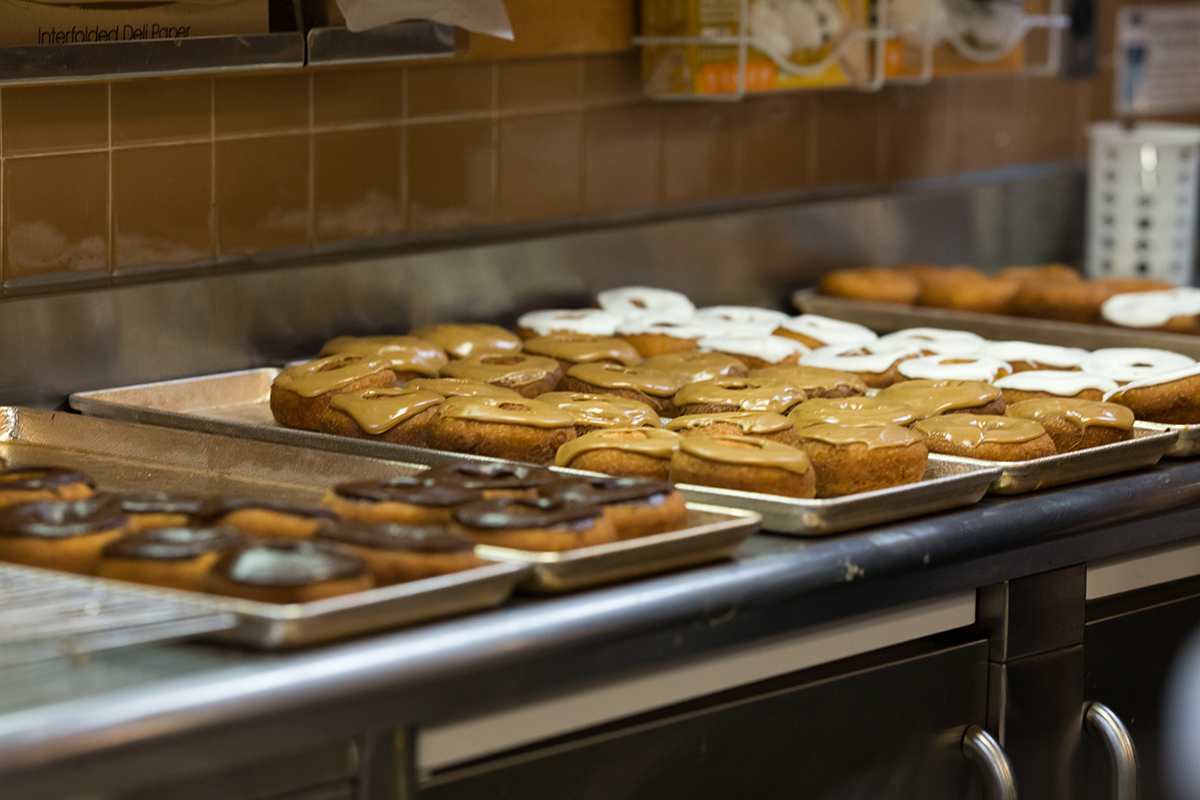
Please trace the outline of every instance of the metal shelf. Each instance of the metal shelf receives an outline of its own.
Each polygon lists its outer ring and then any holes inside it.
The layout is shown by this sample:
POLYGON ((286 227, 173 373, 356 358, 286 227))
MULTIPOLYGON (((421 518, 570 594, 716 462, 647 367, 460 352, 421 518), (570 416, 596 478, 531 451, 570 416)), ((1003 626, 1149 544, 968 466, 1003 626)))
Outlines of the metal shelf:
POLYGON ((343 27, 320 27, 309 30, 307 37, 307 64, 322 65, 381 62, 454 56, 456 49, 455 29, 451 26, 422 21, 397 23, 363 32, 352 32, 343 27))

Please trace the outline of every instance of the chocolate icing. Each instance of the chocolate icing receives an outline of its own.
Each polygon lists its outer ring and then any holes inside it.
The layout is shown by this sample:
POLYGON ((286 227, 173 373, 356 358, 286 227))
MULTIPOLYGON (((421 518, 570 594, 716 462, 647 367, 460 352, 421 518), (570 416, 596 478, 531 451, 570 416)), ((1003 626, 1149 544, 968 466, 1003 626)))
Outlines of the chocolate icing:
POLYGON ((641 501, 651 501, 657 498, 661 498, 675 490, 669 482, 650 479, 630 477, 606 477, 584 478, 567 478, 538 490, 539 494, 546 497, 557 498, 572 502, 604 506, 605 505, 641 501))
POLYGON ((244 510, 259 510, 308 519, 337 519, 337 515, 325 508, 299 507, 277 502, 244 498, 214 497, 205 500, 195 517, 202 523, 213 523, 233 512, 244 510))
POLYGON ((336 494, 349 499, 372 502, 391 502, 437 508, 447 508, 482 499, 477 489, 444 481, 435 482, 427 473, 419 477, 398 476, 382 480, 340 484, 334 490, 336 494))
POLYGON ((342 550, 335 545, 298 540, 273 539, 261 541, 226 553, 214 564, 213 573, 231 582, 257 586, 294 587, 359 577, 367 573, 368 569, 365 561, 342 550))
POLYGON ((392 370, 387 362, 379 359, 370 359, 353 355, 335 355, 285 369, 278 374, 273 382, 273 386, 279 389, 291 391, 303 397, 313 398, 361 379, 385 369, 392 370))
POLYGON ((505 529, 519 529, 561 527, 585 527, 604 513, 599 506, 572 502, 559 498, 541 498, 534 499, 516 498, 500 498, 471 503, 454 511, 454 520, 462 525, 472 528, 505 529))
POLYGON ((84 483, 92 489, 95 485, 90 478, 80 473, 65 469, 50 467, 18 467, 0 471, 0 491, 26 491, 51 490, 63 486, 78 483, 84 483))
POLYGON ((316 534, 316 538, 370 549, 397 552, 432 553, 454 553, 474 550, 474 542, 469 537, 452 532, 443 526, 419 526, 385 523, 340 522, 321 525, 316 534))
POLYGON ((476 491, 503 490, 523 490, 536 488, 559 479, 558 475, 545 468, 515 464, 461 462, 433 468, 422 474, 422 478, 435 482, 439 485, 453 485, 476 491))
POLYGON ((102 557, 144 560, 189 560, 208 553, 224 551, 245 545, 248 539, 233 528, 219 527, 193 528, 176 527, 154 529, 118 539, 106 545, 102 551, 102 557))
POLYGON ((14 536, 62 539, 125 528, 127 519, 116 499, 109 497, 94 497, 86 500, 74 501, 51 501, 22 504, 0 509, 0 536, 14 536))

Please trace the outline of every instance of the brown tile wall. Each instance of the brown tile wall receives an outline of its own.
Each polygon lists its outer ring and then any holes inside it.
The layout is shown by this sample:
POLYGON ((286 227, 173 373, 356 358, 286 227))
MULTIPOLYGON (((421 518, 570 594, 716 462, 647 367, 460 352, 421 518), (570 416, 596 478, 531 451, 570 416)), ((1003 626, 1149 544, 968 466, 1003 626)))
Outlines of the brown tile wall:
MULTIPOLYGON (((261 75, 176 78, 0 90, 0 271, 6 285, 158 267, 207 264, 216 259, 282 249, 297 252, 348 239, 647 209, 808 188, 913 179, 1032 162, 1083 158, 1085 122, 1109 116, 1112 64, 1107 60, 1097 81, 1071 82, 1016 76, 945 79, 921 87, 890 87, 875 95, 846 92, 802 93, 754 98, 738 104, 653 103, 640 98, 637 55, 628 53, 319 70, 261 75)), ((1104 36, 1111 43, 1111 14, 1105 14, 1104 36)))

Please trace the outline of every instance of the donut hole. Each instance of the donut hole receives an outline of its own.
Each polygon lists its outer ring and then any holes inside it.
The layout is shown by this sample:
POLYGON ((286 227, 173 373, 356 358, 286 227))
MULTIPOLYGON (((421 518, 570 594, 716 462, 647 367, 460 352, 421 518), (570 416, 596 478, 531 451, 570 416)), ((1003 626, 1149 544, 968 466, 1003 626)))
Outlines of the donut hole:
POLYGON ((719 439, 720 444, 724 447, 733 449, 752 450, 763 449, 762 443, 748 442, 739 440, 719 439))
POLYGON ((523 405, 511 402, 504 402, 497 406, 500 410, 519 412, 527 411, 528 409, 523 405))
POLYGON ((649 434, 642 431, 634 430, 621 430, 617 431, 605 431, 599 432, 602 434, 601 438, 615 440, 632 440, 645 439, 649 438, 649 434))
POLYGON ((638 308, 643 309, 647 309, 648 307, 646 303, 640 299, 633 298, 629 300, 630 304, 638 308))
POLYGON ((327 372, 342 369, 358 362, 362 359, 358 356, 350 355, 342 355, 328 359, 316 365, 314 369, 315 372, 327 372))

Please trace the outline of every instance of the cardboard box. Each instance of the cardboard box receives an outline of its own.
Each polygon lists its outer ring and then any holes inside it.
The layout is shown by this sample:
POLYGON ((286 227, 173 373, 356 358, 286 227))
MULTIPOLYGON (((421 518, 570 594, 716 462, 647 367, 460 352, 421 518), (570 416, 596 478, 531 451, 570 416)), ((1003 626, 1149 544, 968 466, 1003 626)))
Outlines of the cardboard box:
POLYGON ((220 3, 92 3, 81 5, 66 5, 32 2, 28 0, 0 0, 0 46, 57 45, 78 43, 174 39, 216 35, 266 33, 270 31, 268 0, 236 0, 220 3))

